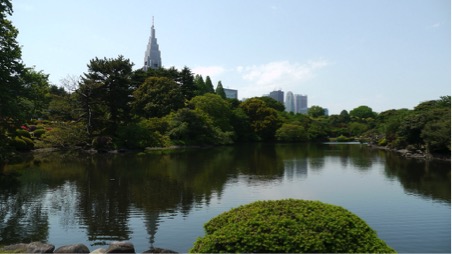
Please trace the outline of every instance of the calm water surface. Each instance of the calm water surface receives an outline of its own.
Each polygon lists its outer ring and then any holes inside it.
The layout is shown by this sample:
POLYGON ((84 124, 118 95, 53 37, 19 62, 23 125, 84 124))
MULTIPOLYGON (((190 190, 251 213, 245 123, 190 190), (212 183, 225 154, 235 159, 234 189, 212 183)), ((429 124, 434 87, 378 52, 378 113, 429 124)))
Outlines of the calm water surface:
POLYGON ((85 243, 91 250, 107 246, 112 240, 129 240, 134 244, 137 252, 145 251, 152 246, 187 252, 197 237, 204 235, 203 224, 213 217, 232 208, 258 200, 293 198, 315 200, 342 206, 364 219, 388 244, 399 252, 451 252, 451 162, 431 161, 427 162, 402 158, 394 154, 375 150, 359 145, 320 144, 270 145, 261 144, 207 149, 181 150, 142 155, 132 154, 106 154, 94 155, 67 153, 34 154, 33 160, 24 164, 7 165, 0 176, 0 245, 22 242, 43 241, 59 246, 75 243, 85 243))

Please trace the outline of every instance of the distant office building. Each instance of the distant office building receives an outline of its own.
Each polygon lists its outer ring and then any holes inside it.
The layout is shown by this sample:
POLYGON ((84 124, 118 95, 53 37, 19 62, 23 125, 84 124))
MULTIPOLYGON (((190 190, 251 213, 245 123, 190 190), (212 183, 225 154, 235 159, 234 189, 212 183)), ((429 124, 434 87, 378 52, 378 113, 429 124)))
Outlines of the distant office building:
POLYGON ((287 91, 285 102, 285 111, 288 112, 295 112, 295 102, 294 95, 290 90, 288 93, 287 91))
POLYGON ((329 116, 329 110, 327 108, 323 108, 324 110, 324 114, 325 116, 329 116))
POLYGON ((293 97, 295 97, 295 108, 294 112, 297 113, 303 114, 307 114, 308 108, 308 96, 306 95, 301 95, 297 94, 293 97))
POLYGON ((276 90, 278 91, 274 91, 270 92, 269 97, 270 97, 279 102, 283 104, 284 106, 284 92, 280 90, 276 90))
POLYGON ((154 22, 154 18, 152 18, 151 36, 150 36, 149 40, 145 54, 143 70, 145 70, 145 71, 150 68, 155 69, 162 67, 161 54, 160 49, 159 51, 159 46, 157 43, 157 39, 155 36, 154 22))
POLYGON ((223 90, 224 90, 226 97, 227 98, 234 99, 238 99, 238 90, 224 88, 223 90))

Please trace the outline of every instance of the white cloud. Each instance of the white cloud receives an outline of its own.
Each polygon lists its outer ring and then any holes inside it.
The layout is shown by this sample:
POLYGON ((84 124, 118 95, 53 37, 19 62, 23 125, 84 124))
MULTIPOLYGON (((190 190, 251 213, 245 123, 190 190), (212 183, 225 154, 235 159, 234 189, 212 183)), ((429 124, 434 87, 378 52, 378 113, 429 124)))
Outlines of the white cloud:
POLYGON ((436 23, 430 26, 432 28, 436 28, 440 27, 441 23, 437 22, 439 23, 436 23))
POLYGON ((219 75, 225 72, 226 70, 224 67, 220 66, 199 66, 192 69, 192 71, 193 73, 202 75, 203 77, 210 76, 210 77, 214 76, 219 75))
POLYGON ((257 96, 261 96, 267 94, 276 89, 280 89, 286 92, 288 91, 292 91, 296 93, 302 93, 304 89, 301 87, 302 83, 315 77, 317 71, 331 64, 329 61, 322 59, 320 60, 310 61, 304 64, 285 61, 280 61, 270 62, 265 64, 245 66, 237 66, 234 70, 241 80, 239 90, 240 97, 245 98, 257 96))
POLYGON ((314 77, 315 71, 329 65, 329 62, 325 60, 318 60, 316 61, 311 61, 305 64, 291 63, 288 61, 283 61, 271 62, 266 64, 243 67, 239 69, 243 79, 254 83, 261 86, 283 86, 297 84, 310 79, 314 77))

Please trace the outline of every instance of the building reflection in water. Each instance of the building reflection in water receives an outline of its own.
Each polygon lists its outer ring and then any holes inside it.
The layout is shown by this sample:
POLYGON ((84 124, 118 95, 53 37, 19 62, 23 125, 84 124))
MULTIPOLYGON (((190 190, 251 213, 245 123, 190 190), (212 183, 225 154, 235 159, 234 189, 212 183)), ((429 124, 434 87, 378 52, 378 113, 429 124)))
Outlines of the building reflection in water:
POLYGON ((307 178, 308 172, 308 160, 305 158, 301 159, 284 160, 285 177, 290 180, 296 179, 299 178, 307 178))

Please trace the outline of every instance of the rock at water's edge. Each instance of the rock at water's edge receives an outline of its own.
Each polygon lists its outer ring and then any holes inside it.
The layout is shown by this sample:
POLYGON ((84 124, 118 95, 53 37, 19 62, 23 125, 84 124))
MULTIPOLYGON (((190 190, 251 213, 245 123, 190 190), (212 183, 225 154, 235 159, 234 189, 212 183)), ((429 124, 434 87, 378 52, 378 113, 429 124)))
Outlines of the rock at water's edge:
POLYGON ((72 245, 68 245, 62 246, 58 248, 53 252, 55 253, 90 253, 90 251, 88 247, 86 245, 82 244, 74 244, 72 245))
POLYGON ((150 248, 152 249, 142 252, 145 253, 179 253, 171 250, 160 248, 150 248))
POLYGON ((106 253, 135 253, 134 245, 132 243, 125 241, 117 241, 110 243, 110 244, 107 250, 106 249, 106 253))
POLYGON ((5 252, 26 253, 53 253, 55 247, 54 245, 38 242, 33 242, 29 244, 26 244, 22 243, 13 245, 6 246, 1 249, 0 250, 5 252))

